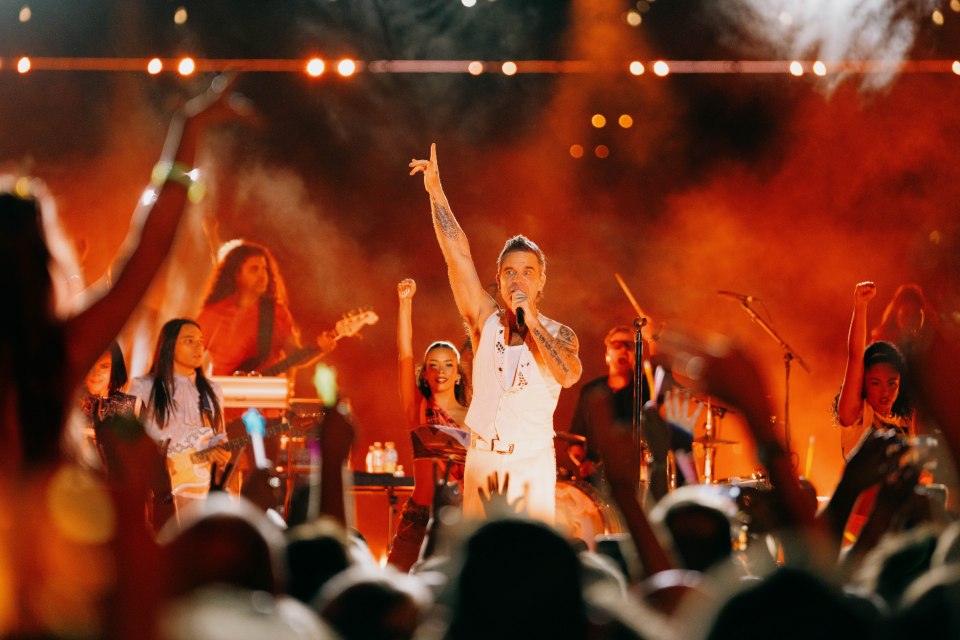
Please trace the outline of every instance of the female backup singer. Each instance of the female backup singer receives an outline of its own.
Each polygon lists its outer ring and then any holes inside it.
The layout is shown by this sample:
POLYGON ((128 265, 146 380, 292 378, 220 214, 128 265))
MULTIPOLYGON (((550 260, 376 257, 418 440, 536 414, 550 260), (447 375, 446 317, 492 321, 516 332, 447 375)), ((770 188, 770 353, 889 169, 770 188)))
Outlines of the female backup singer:
POLYGON ((876 296, 876 285, 872 282, 861 282, 855 286, 854 307, 848 338, 848 357, 843 381, 835 406, 837 424, 841 427, 841 446, 844 457, 848 458, 867 432, 881 428, 893 428, 906 435, 915 432, 908 395, 900 393, 901 381, 905 373, 904 359, 898 349, 892 343, 880 341, 866 345, 867 329, 866 319, 868 302, 876 296))
POLYGON ((403 571, 409 570, 418 557, 430 516, 430 508, 433 500, 435 459, 462 448, 461 463, 466 453, 464 444, 469 442, 468 432, 461 428, 467 411, 468 399, 466 378, 460 364, 460 354, 453 344, 443 341, 432 342, 425 352, 422 364, 415 370, 413 358, 412 301, 417 286, 412 279, 406 279, 397 284, 399 307, 397 334, 400 396, 407 425, 412 429, 414 453, 414 491, 404 507, 397 533, 392 543, 388 561, 403 571))
POLYGON ((222 469, 231 456, 224 449, 214 450, 208 460, 194 461, 191 454, 209 447, 215 435, 224 432, 224 426, 219 387, 205 377, 201 366, 204 352, 203 336, 199 325, 191 319, 173 319, 164 324, 159 335, 149 375, 134 379, 130 390, 142 404, 140 418, 148 435, 159 443, 169 440, 167 455, 172 487, 172 497, 178 510, 189 504, 190 499, 205 499, 210 483, 210 466, 213 461, 222 469))

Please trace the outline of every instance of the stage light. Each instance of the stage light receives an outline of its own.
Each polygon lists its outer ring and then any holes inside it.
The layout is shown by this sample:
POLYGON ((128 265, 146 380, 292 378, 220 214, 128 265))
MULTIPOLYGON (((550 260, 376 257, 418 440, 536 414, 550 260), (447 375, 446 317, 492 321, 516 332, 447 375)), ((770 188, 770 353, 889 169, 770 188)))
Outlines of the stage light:
POLYGON ((629 11, 626 15, 626 21, 629 26, 634 27, 638 27, 642 22, 642 18, 641 14, 635 11, 629 11))
POLYGON ((307 74, 313 77, 318 77, 324 73, 325 69, 325 64, 323 60, 315 57, 310 59, 307 63, 306 68, 307 74))
POLYGON ((955 12, 960 13, 960 0, 951 0, 950 5, 951 10, 955 12))
POLYGON ((955 60, 952 64, 951 67, 952 72, 957 75, 960 75, 960 61, 955 60))
POLYGON ((803 65, 798 61, 792 61, 789 66, 789 70, 792 75, 798 77, 802 76, 804 72, 803 65))
POLYGON ((660 60, 655 62, 653 67, 655 75, 662 77, 667 76, 670 72, 669 65, 664 61, 660 60))
POLYGON ((606 124, 606 118, 601 114, 594 114, 591 118, 591 123, 593 127, 598 128, 603 128, 606 124))
POLYGON ((30 71, 31 67, 31 62, 28 57, 24 56, 19 59, 17 65, 17 69, 19 73, 24 74, 30 71))
POLYGON ((480 75, 483 71, 483 64, 479 61, 471 61, 468 66, 468 72, 472 75, 476 76, 480 75))
POLYGON ((152 75, 157 75, 162 71, 163 67, 162 61, 158 58, 154 57, 148 62, 147 69, 148 73, 152 75))
POLYGON ((20 10, 19 15, 19 21, 22 23, 28 22, 32 16, 32 11, 28 5, 24 5, 20 10))
POLYGON ((636 76, 642 75, 645 71, 643 63, 639 61, 632 61, 629 66, 630 73, 636 76))
POLYGON ((192 58, 188 57, 183 57, 180 61, 178 65, 178 71, 181 75, 186 76, 191 75, 196 70, 196 66, 195 62, 192 58))
POLYGON ((516 63, 511 61, 507 61, 502 64, 502 71, 504 75, 511 76, 517 73, 518 68, 516 63))
POLYGON ((468 8, 473 7, 476 5, 476 0, 461 0, 461 2, 463 6, 468 8))
POLYGON ((931 15, 931 19, 934 24, 941 27, 944 23, 944 15, 939 9, 935 9, 931 15))
POLYGON ((619 125, 623 128, 629 128, 633 126, 634 121, 632 117, 628 114, 622 114, 618 120, 619 125))
POLYGON ((576 159, 582 158, 584 153, 584 149, 582 145, 578 144, 574 144, 570 146, 569 151, 570 156, 576 159))
POLYGON ((601 158, 601 159, 609 157, 609 148, 605 145, 596 145, 594 152, 597 158, 601 158))
POLYGON ((177 8, 174 14, 174 20, 175 24, 180 25, 185 24, 188 18, 188 14, 186 8, 181 6, 182 7, 177 8))
POLYGON ((827 71, 826 66, 823 62, 818 60, 819 61, 815 61, 812 68, 814 73, 818 76, 822 76, 826 75, 827 71))
POLYGON ((346 77, 352 76, 356 71, 356 63, 352 59, 346 58, 339 61, 337 65, 337 71, 341 76, 346 77))

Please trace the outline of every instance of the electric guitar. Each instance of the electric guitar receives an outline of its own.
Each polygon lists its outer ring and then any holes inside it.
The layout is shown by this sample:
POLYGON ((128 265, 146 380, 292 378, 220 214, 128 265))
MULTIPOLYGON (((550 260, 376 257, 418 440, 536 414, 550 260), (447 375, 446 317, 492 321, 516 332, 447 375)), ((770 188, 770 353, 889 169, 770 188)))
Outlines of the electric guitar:
MULTIPOLYGON (((265 377, 278 376, 290 369, 308 362, 327 352, 318 345, 311 345, 295 351, 285 357, 279 361, 263 369, 252 372, 265 377)), ((334 334, 334 340, 338 341, 342 338, 356 336, 364 326, 376 324, 380 318, 372 309, 350 312, 344 315, 342 319, 337 322, 333 330, 334 334)))
MULTIPOLYGON (((210 477, 210 457, 213 452, 219 450, 233 452, 241 449, 251 442, 251 435, 245 434, 195 451, 187 451, 168 455, 167 462, 174 494, 186 493, 190 494, 205 495, 209 487, 210 477)), ((301 416, 294 412, 288 412, 287 418, 266 418, 265 438, 292 431, 304 432, 319 422, 317 414, 301 416)), ((228 428, 243 428, 242 418, 230 421, 228 428)))

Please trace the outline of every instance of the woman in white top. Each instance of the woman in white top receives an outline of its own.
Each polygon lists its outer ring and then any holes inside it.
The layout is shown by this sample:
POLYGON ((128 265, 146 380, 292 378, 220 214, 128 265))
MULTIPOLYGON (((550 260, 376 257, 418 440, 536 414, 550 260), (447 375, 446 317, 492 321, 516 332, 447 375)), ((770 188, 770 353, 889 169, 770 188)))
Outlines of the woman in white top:
POLYGON ((221 469, 230 456, 224 449, 215 450, 206 460, 194 460, 193 454, 212 445, 213 437, 224 432, 220 388, 203 375, 202 366, 204 347, 203 336, 199 325, 191 319, 173 319, 161 328, 149 375, 134 380, 130 392, 138 398, 141 404, 140 418, 148 435, 158 443, 170 440, 167 452, 173 497, 179 509, 193 499, 205 498, 209 488, 211 463, 216 462, 221 469))
POLYGON ((866 346, 868 302, 876 296, 876 286, 871 282, 862 282, 856 285, 854 299, 854 308, 848 340, 848 356, 844 378, 836 403, 836 420, 841 429, 841 446, 844 457, 848 458, 867 432, 880 428, 894 428, 905 435, 915 432, 908 397, 900 392, 901 381, 905 371, 904 359, 897 348, 891 343, 879 341, 866 346))

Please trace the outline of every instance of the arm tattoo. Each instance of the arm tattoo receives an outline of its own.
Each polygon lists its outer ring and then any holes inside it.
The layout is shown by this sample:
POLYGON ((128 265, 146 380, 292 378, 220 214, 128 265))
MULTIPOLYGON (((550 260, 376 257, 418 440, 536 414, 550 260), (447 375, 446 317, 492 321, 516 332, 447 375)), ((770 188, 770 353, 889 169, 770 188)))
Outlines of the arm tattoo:
POLYGON ((561 345, 576 349, 577 341, 576 336, 572 330, 565 326, 561 326, 556 339, 561 345))
POLYGON ((556 349, 554 345, 555 340, 550 336, 543 333, 537 329, 533 329, 533 333, 535 337, 541 345, 543 349, 554 361, 562 370, 565 374, 569 373, 569 368, 561 355, 556 349))
POLYGON ((435 223, 442 234, 449 239, 454 240, 460 238, 463 234, 462 230, 453 216, 452 212, 444 205, 431 198, 431 203, 433 207, 435 223))

